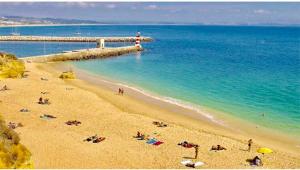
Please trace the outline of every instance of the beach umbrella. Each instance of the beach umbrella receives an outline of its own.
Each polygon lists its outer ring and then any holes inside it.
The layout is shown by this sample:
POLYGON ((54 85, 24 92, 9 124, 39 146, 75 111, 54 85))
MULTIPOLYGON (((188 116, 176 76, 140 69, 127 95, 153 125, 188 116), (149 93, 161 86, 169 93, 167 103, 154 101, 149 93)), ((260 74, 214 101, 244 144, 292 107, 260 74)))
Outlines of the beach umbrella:
POLYGON ((260 148, 256 151, 259 153, 265 154, 268 153, 272 153, 273 151, 271 149, 267 148, 260 148))

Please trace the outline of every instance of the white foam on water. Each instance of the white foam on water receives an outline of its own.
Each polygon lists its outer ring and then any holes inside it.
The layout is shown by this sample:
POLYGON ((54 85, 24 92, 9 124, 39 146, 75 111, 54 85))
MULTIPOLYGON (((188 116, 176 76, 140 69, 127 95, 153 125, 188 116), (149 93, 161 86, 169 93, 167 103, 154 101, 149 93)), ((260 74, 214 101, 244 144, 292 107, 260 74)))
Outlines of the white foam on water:
POLYGON ((126 84, 119 83, 115 83, 107 80, 101 79, 103 82, 112 84, 125 87, 126 88, 127 88, 142 94, 148 97, 161 101, 178 106, 183 108, 186 109, 194 111, 200 114, 205 117, 211 121, 220 125, 221 125, 225 126, 224 122, 220 120, 216 120, 216 118, 212 115, 211 114, 204 111, 200 106, 187 102, 177 99, 170 97, 156 95, 152 93, 136 87, 130 86, 126 84))

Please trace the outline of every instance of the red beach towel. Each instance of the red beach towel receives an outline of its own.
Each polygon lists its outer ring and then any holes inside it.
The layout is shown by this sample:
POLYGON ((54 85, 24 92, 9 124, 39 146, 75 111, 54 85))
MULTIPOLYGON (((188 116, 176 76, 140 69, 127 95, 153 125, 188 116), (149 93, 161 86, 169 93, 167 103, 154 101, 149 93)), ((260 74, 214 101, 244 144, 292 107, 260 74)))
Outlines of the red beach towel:
POLYGON ((157 146, 164 143, 165 142, 158 141, 156 142, 152 145, 157 145, 157 146))

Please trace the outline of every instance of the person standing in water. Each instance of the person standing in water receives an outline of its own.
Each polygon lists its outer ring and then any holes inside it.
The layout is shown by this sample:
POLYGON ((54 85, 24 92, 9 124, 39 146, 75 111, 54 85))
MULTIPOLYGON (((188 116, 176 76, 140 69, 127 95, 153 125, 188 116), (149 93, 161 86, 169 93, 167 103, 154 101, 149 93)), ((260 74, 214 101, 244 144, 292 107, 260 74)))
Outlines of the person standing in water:
POLYGON ((249 139, 248 144, 248 150, 250 153, 251 147, 253 143, 252 139, 249 139))

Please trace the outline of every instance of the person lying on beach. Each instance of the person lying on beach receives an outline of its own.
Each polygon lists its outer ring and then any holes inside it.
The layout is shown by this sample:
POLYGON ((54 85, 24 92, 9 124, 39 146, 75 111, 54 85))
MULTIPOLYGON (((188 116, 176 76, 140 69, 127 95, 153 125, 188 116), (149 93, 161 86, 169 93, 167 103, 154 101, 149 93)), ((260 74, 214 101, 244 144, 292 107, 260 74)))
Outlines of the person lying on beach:
POLYGON ((55 116, 47 114, 43 114, 45 115, 40 116, 40 118, 48 119, 52 119, 57 118, 55 116))
POLYGON ((218 151, 222 150, 226 150, 226 148, 220 145, 215 146, 213 145, 211 149, 211 150, 218 151))
POLYGON ((5 91, 10 89, 6 86, 8 85, 4 85, 2 88, 1 90, 0 88, 0 91, 5 91))
POLYGON ((98 138, 97 135, 96 133, 96 135, 89 137, 83 140, 84 141, 85 141, 89 142, 98 138))
POLYGON ((196 144, 190 143, 186 141, 184 141, 182 142, 177 144, 180 145, 183 147, 187 148, 191 148, 196 146, 196 144))
POLYGON ((48 104, 49 106, 50 103, 48 98, 47 98, 45 99, 44 100, 44 104, 48 104))
POLYGON ((73 90, 75 88, 66 88, 66 90, 73 90))
POLYGON ((72 121, 68 121, 64 123, 68 125, 72 125, 79 126, 77 125, 81 124, 81 122, 76 120, 72 121))
POLYGON ((107 138, 103 137, 97 137, 97 133, 96 135, 89 137, 86 139, 82 141, 86 141, 89 142, 92 141, 94 143, 98 143, 103 141, 107 138))
POLYGON ((38 103, 39 104, 48 104, 49 106, 50 103, 48 98, 45 98, 44 101, 42 97, 40 97, 38 103))
POLYGON ((48 81, 48 79, 42 77, 41 80, 46 81, 48 81))
POLYGON ((49 94, 49 92, 48 92, 44 91, 46 92, 41 92, 41 94, 49 94))
POLYGON ((24 108, 19 111, 21 112, 29 112, 29 110, 24 108))
POLYGON ((153 120, 153 124, 156 125, 158 126, 156 127, 167 127, 168 125, 162 122, 154 121, 153 120))
POLYGON ((93 139, 93 143, 98 143, 103 141, 107 138, 103 137, 100 137, 98 138, 94 140, 93 139))
POLYGON ((180 163, 184 165, 187 167, 195 168, 195 167, 204 165, 204 163, 199 161, 194 163, 195 162, 193 162, 190 160, 185 160, 180 163))
POLYGON ((256 156, 252 159, 246 160, 251 163, 249 164, 252 166, 263 166, 262 160, 257 156, 256 156))

